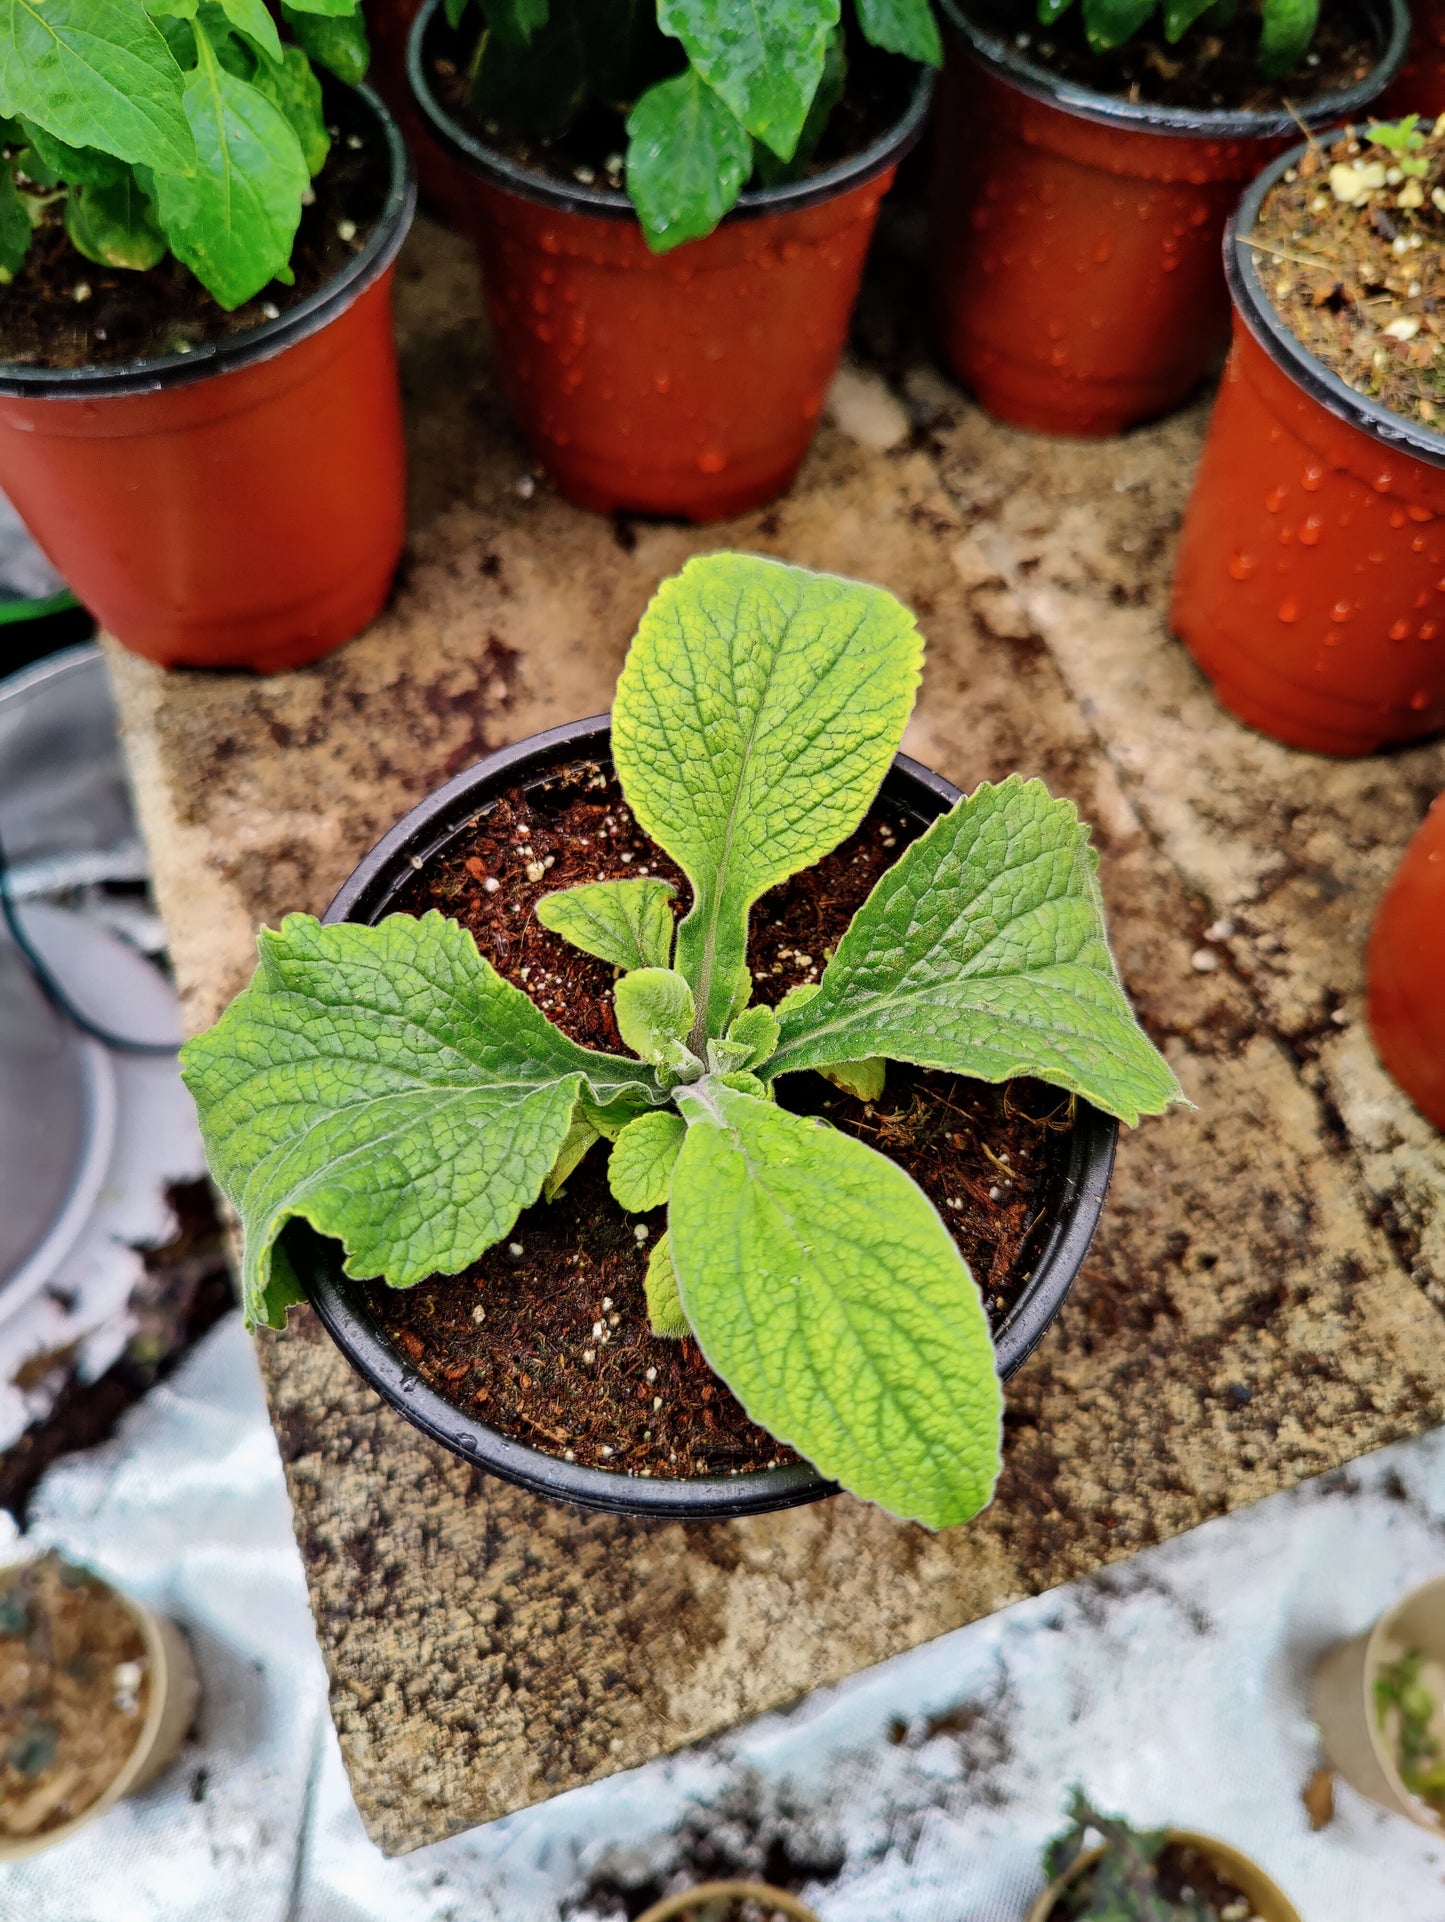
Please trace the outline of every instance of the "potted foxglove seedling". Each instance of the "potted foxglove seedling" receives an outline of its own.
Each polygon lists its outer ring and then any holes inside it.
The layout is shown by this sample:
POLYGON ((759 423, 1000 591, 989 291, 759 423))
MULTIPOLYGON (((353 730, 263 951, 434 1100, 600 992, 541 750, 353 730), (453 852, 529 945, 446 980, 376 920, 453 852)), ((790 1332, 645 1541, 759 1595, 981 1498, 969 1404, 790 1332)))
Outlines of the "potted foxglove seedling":
POLYGON ((1437 732, 1445 723, 1445 418, 1438 366, 1445 326, 1436 311, 1445 283, 1445 137, 1409 118, 1301 146, 1280 157, 1246 194, 1226 240, 1225 259, 1234 306, 1234 343, 1183 523, 1171 619, 1228 710, 1250 725, 1290 745, 1344 756, 1437 732))
POLYGON ((1408 24, 1403 0, 1339 0, 1318 19, 1314 0, 1267 0, 1236 8, 1233 0, 1038 0, 1036 13, 1009 0, 942 0, 951 29, 935 146, 930 253, 934 330, 945 363, 994 415, 1016 424, 1058 433, 1108 435, 1179 404, 1209 371, 1228 336, 1228 302, 1219 263, 1220 235, 1242 188, 1299 128, 1329 125, 1368 105, 1400 66, 1408 24))
POLYGON ((53 0, 6 10, 0 32, 0 482, 40 544, 101 623, 130 648, 166 665, 293 667, 350 638, 377 613, 389 590, 404 535, 404 456, 390 304, 391 271, 415 197, 399 135, 378 101, 360 86, 367 50, 355 0, 53 0))
POLYGON ((1325 1656, 1314 1677, 1313 1706, 1329 1760, 1354 1788, 1380 1805, 1438 1834, 1445 1830, 1445 1578, 1437 1577, 1398 1600, 1367 1633, 1337 1645, 1325 1656))
POLYGON ((535 457, 569 498, 602 512, 622 508, 708 520, 738 513, 785 490, 809 448, 842 346, 879 203, 922 123, 940 43, 929 0, 856 0, 841 11, 837 0, 773 0, 733 11, 666 0, 428 0, 412 37, 411 81, 425 116, 475 182, 475 225, 500 377, 535 457))
POLYGON ((818 1922, 815 1913, 792 1894, 760 1882, 731 1880, 710 1882, 669 1896, 646 1909, 636 1922, 756 1922, 818 1922))
POLYGON ((1256 1863, 1231 1846, 1206 1835, 1173 1829, 1144 1831, 1096 1810, 1079 1791, 1071 1799, 1070 1827, 1047 1848, 1044 1864, 1052 1883, 1031 1908, 1027 1922, 1300 1922, 1298 1912, 1271 1878, 1256 1863))
POLYGON ((241 1215, 246 1316, 276 1327, 304 1294, 360 1369, 415 1423, 490 1469, 575 1501, 652 1513, 727 1514, 817 1498, 831 1480, 936 1528, 965 1520, 989 1500, 999 1465, 1000 1374, 1018 1365, 1064 1297, 1101 1207, 1116 1126, 1181 1098, 1174 1075, 1135 1022, 1108 949, 1090 839, 1071 805, 1017 774, 965 796, 895 755, 918 685, 922 643, 909 613, 886 591, 749 556, 696 558, 658 591, 632 643, 610 720, 555 731, 494 756, 412 811, 351 876, 323 924, 301 913, 264 933, 254 982, 183 1055, 214 1175, 241 1215))
POLYGON ((0 1865, 55 1847, 160 1774, 174 1758, 192 1722, 199 1691, 189 1645, 175 1626, 90 1573, 51 1554, 0 1572, 0 1865))

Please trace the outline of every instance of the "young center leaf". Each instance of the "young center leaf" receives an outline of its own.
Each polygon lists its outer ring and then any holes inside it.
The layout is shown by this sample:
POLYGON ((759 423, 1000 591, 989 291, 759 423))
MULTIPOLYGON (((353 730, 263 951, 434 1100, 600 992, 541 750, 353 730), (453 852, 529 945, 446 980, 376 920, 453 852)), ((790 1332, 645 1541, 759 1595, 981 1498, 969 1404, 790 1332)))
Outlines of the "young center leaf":
POLYGON ((918 685, 922 647, 911 613, 881 589, 751 556, 721 554, 696 558, 662 585, 642 619, 619 682, 613 714, 612 746, 624 793, 642 827, 683 867, 694 887, 694 903, 678 930, 675 964, 693 986, 698 1012, 695 1054, 703 1034, 718 1036, 746 1000, 745 967, 749 908, 769 887, 817 860, 854 830, 870 805, 901 737, 918 685))
POLYGON ((326 926, 298 913, 260 936, 260 964, 251 984, 212 1027, 182 1050, 183 1077, 197 1103, 212 1173, 242 1219, 243 1299, 248 1321, 280 1326, 294 1290, 284 1258, 273 1259, 277 1235, 295 1215, 346 1245, 346 1274, 404 1285, 463 1268, 508 1230, 557 1162, 581 1094, 598 1103, 656 1093, 655 1080, 640 1063, 585 1050, 567 1038, 481 957, 470 933, 433 910, 418 919, 395 914, 376 926, 326 926))
POLYGON ((899 1516, 939 1528, 967 1521, 989 1501, 999 1471, 1002 1399, 982 1300, 954 1241, 926 1197, 900 1167, 849 1136, 708 1080, 679 1092, 688 1130, 671 1182, 668 1239, 682 1309, 708 1361, 756 1421, 850 1490, 899 1516))
POLYGON ((675 925, 669 904, 674 892, 672 885, 655 877, 583 884, 540 898, 535 911, 541 924, 584 952, 625 969, 669 967, 675 925))
POLYGON ((1011 776, 998 786, 986 783, 942 817, 881 877, 840 941, 814 995, 783 1010, 779 1046, 763 1071, 767 1075, 880 1056, 996 1081, 1031 1074, 1083 1097, 1130 1124, 1184 1098, 1172 1070, 1140 1029, 1124 994, 1107 942, 1093 848, 1071 802, 1051 798, 1042 782, 1011 776))
POLYGON ((642 1059, 671 1076, 683 1076, 701 1071, 701 1064, 689 1051, 685 1041, 694 1022, 694 998, 685 977, 671 969, 643 968, 622 976, 615 985, 614 1003, 618 1029, 626 1046, 642 1059))
POLYGON ((685 1136, 685 1124, 675 1112, 659 1110, 637 1117, 622 1131, 612 1148, 607 1175, 613 1196, 628 1212, 644 1212, 662 1205, 667 1200, 673 1169, 685 1136))
POLYGON ((710 233, 735 203, 752 166, 752 140, 730 107, 691 67, 682 74, 657 83, 643 94, 625 123, 629 139, 626 162, 627 185, 649 246, 657 253, 710 233))
POLYGON ((791 159, 823 70, 827 39, 841 18, 839 0, 729 0, 659 0, 657 16, 661 30, 682 42, 693 68, 723 100, 743 126, 784 160, 791 159))
POLYGON ((195 166, 194 144, 182 103, 183 74, 141 0, 7 0, 0 8, 0 115, 13 115, 22 102, 28 119, 74 148, 95 147, 126 161, 184 172, 195 166))

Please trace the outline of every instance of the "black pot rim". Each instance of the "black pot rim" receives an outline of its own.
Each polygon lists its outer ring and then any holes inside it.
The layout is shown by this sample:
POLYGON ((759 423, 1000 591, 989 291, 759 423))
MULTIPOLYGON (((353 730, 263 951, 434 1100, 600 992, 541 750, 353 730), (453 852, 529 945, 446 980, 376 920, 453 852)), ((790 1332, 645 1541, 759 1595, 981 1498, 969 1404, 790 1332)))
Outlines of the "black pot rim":
POLYGON ((1372 438, 1386 450, 1405 453, 1435 467, 1445 468, 1445 436, 1393 412, 1379 401, 1354 391, 1300 342, 1277 313, 1261 281, 1257 250, 1248 242, 1265 197, 1289 167, 1297 166, 1309 143, 1301 143, 1279 157, 1253 181, 1227 225, 1223 243, 1224 267, 1235 309, 1260 347, 1295 383, 1328 412, 1372 438))
MULTIPOLYGON (((425 1434, 478 1467, 543 1495, 584 1507, 661 1518, 711 1520, 783 1509, 838 1492, 806 1461, 744 1475, 673 1479, 633 1477, 558 1459, 513 1439, 458 1410, 437 1393, 356 1307, 331 1243, 294 1220, 286 1230, 293 1266, 319 1318, 352 1365, 389 1404, 425 1434)), ((507 787, 586 758, 610 759, 610 716, 602 715, 539 733, 490 755, 419 802, 362 859, 326 909, 325 922, 369 921, 387 905, 397 879, 452 840, 469 815, 507 787)), ((1050 1220, 1023 1295, 995 1338, 999 1369, 1005 1380, 1023 1365, 1058 1312, 1089 1247, 1107 1192, 1118 1134, 1118 1121, 1080 1101, 1061 1183, 1065 1201, 1050 1220)), ((960 799, 959 789, 901 753, 887 776, 926 808, 930 798, 940 813, 960 799)))
POLYGON ((112 365, 72 369, 32 368, 0 361, 0 397, 32 399, 86 400, 148 394, 227 374, 275 357, 321 329, 352 304, 392 265, 408 232, 415 211, 417 191, 411 159, 398 126, 376 93, 367 86, 345 88, 365 105, 382 129, 390 167, 390 183, 385 201, 365 245, 343 269, 294 308, 240 334, 201 344, 195 350, 112 365))
MULTIPOLYGON (((518 197, 562 212, 637 223, 637 214, 624 189, 561 183, 520 165, 454 120, 432 91, 424 54, 424 43, 435 23, 444 0, 427 0, 414 23, 408 40, 407 77, 411 90, 435 138, 467 170, 518 197)), ((920 137, 933 92, 934 76, 930 69, 922 68, 907 110, 889 131, 859 154, 803 180, 760 189, 745 189, 720 225, 803 209, 826 202, 876 176, 902 159, 920 137)))
POLYGON ((1379 56, 1369 75, 1354 86, 1321 96, 1299 108, 1297 114, 1283 107, 1277 110, 1197 109, 1129 101, 1078 85, 1033 62, 1012 41, 971 21, 961 0, 939 0, 950 27, 982 65, 1020 91, 1071 116, 1114 127, 1184 137, 1219 139, 1268 138, 1291 134, 1301 126, 1322 127, 1358 114, 1396 77, 1406 55, 1411 21, 1405 0, 1365 0, 1382 44, 1379 56))

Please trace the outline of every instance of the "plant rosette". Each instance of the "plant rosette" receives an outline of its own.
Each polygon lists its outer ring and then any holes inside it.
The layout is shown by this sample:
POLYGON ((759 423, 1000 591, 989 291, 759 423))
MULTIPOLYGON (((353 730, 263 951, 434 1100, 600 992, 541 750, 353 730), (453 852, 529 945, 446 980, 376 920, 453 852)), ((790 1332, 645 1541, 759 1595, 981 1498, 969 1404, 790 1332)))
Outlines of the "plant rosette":
POLYGON ((191 1649, 176 1626, 92 1575, 51 1555, 0 1570, 0 1695, 8 1745, 0 1762, 0 1863, 19 1861, 64 1842, 127 1795, 146 1787, 172 1762, 194 1719, 199 1690, 191 1649))
POLYGON ((415 196, 403 144, 379 100, 358 86, 367 53, 355 0, 224 0, 51 0, 44 9, 24 0, 0 24, 0 140, 0 483, 53 563, 105 627, 131 649, 166 665, 290 668, 330 650, 367 625, 385 601, 404 538, 404 455, 390 303, 392 266, 411 219, 415 196))
POLYGON ((1445 1577, 1438 1577, 1401 1598, 1368 1633, 1337 1645, 1324 1657, 1313 1679, 1313 1706, 1328 1761, 1361 1795, 1439 1835, 1445 1827, 1445 1577))
POLYGON ((1367 1016, 1373 1043, 1382 1063, 1421 1113, 1439 1129, 1445 1132, 1445 995, 1441 988, 1441 958, 1445 951, 1445 797, 1438 797, 1405 851, 1374 920, 1367 951, 1367 1016))
POLYGON ((1250 1858, 1217 1838, 1186 1830, 1138 1831, 1115 1817, 1100 1815, 1076 1791, 1072 1806, 1072 1826, 1046 1851, 1046 1868, 1053 1880, 1031 1907, 1025 1922, 1301 1922, 1298 1912, 1274 1881, 1250 1858), (1086 1843, 1090 1833, 1103 1837, 1095 1847, 1086 1843))
MULTIPOLYGON (((634 510, 706 521, 738 514, 787 490, 812 442, 842 348, 878 206, 924 123, 931 87, 938 35, 926 0, 862 2, 849 56, 836 0, 773 0, 747 11, 761 35, 713 33, 709 9, 659 0, 656 11, 612 0, 589 11, 577 0, 553 0, 547 24, 516 57, 530 73, 549 60, 563 97, 540 100, 514 82, 510 63, 470 107, 457 89, 476 34, 451 27, 443 0, 427 0, 411 39, 411 86, 436 136, 471 176, 483 286, 502 385, 535 459, 565 496, 594 511, 634 510), (845 67, 870 79, 856 112, 843 90, 845 67), (600 125, 613 130, 599 151, 567 144, 600 125), (620 13, 641 20, 639 52, 614 25, 620 13), (502 124, 559 131, 525 142, 502 124)), ((489 60, 504 46, 491 34, 489 60)))
POLYGON ((1234 340, 1183 524, 1170 617, 1223 704, 1240 720, 1288 745, 1346 757, 1437 732, 1445 721, 1445 434, 1427 423, 1439 343, 1424 288, 1440 284, 1445 215, 1436 204, 1445 143, 1400 125, 1379 131, 1393 144, 1370 149, 1368 133, 1343 130, 1325 150, 1308 144, 1280 156, 1245 195, 1225 239, 1225 264, 1234 305, 1234 340), (1348 258, 1335 259, 1333 249, 1347 234, 1355 239, 1348 258))
MULTIPOLYGON (((1058 72, 1047 58, 1076 27, 1073 14, 1044 0, 1039 22, 1024 34, 988 0, 941 0, 951 29, 937 117, 931 196, 929 260, 933 333, 945 365, 991 414, 1012 424, 1063 435, 1109 435, 1180 405, 1214 366, 1228 336, 1228 298, 1220 266, 1220 238, 1241 189, 1299 128, 1330 125, 1364 109, 1391 79, 1403 56, 1409 20, 1402 0, 1367 0, 1358 13, 1366 72, 1351 75, 1347 61, 1323 90, 1306 64, 1297 87, 1241 60, 1236 80, 1259 100, 1250 104, 1183 104, 1160 77, 1183 68, 1209 27, 1197 5, 1165 8, 1169 38, 1116 94, 1087 78, 1087 61, 1058 72)), ((1089 47, 1102 54, 1149 19, 1153 0, 1109 9, 1115 35, 1103 35, 1082 0, 1089 47)), ((1307 32, 1314 11, 1285 3, 1265 18, 1289 15, 1307 32)), ((1302 44, 1279 31, 1277 57, 1296 61, 1302 44)))
MULTIPOLYGON (((916 694, 923 646, 911 615, 886 591, 748 556, 695 558, 656 593, 631 644, 612 713, 611 752, 630 813, 691 884, 691 907, 674 926, 672 884, 653 875, 570 886, 538 902, 537 919, 566 944, 618 968, 612 1010, 626 1055, 579 1046, 481 955, 470 932, 439 912, 324 925, 302 914, 261 935, 258 975, 210 1031, 186 1044, 182 1072, 197 1101, 212 1171, 243 1219, 243 1294, 249 1320, 278 1327, 303 1291, 285 1225, 298 1218, 345 1246, 345 1275, 404 1288, 466 1268, 605 1139, 612 1199, 631 1214, 666 1208, 665 1231, 647 1239, 646 1308, 655 1337, 689 1338, 757 1425, 829 1479, 901 1516, 938 1528, 965 1521, 989 1501, 999 1466, 1001 1395, 984 1302, 944 1219, 897 1161, 777 1098, 804 1069, 880 1093, 891 1062, 998 1082, 1027 1074, 1130 1124, 1183 1098, 1173 1073, 1134 1020, 1107 945, 1093 850, 1072 806, 1016 775, 961 799, 904 849, 853 916, 819 978, 771 1005, 753 998, 748 919, 763 894, 818 862, 860 826, 889 770, 916 694)), ((617 1505, 649 1483, 619 1475, 617 1505)))

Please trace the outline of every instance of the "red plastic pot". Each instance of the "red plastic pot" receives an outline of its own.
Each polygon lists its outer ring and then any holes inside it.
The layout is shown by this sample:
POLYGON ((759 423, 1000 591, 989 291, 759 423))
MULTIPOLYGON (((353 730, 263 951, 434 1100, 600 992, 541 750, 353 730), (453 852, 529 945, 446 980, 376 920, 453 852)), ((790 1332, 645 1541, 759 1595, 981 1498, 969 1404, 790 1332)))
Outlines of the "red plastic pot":
POLYGON ((1290 745, 1338 755, 1358 755, 1435 732, 1445 718, 1445 437, 1403 419, 1346 386, 1303 348, 1278 318, 1259 277, 1256 253, 1247 243, 1264 195, 1303 147, 1278 159, 1247 194, 1225 239, 1225 265, 1235 306, 1233 345, 1184 521, 1174 583, 1171 620, 1227 708, 1243 722, 1290 745))
POLYGON ((1445 113, 1445 0, 1410 0, 1411 30, 1407 53, 1397 78, 1377 105, 1378 118, 1397 119, 1412 111, 1426 118, 1445 113))
POLYGON ((908 107, 887 135, 857 157, 798 183, 743 194, 736 210, 709 236, 659 256, 650 252, 626 194, 608 188, 564 185, 515 164, 454 121, 430 88, 433 56, 448 40, 439 0, 428 0, 411 38, 411 85, 432 128, 471 173, 484 288, 501 381, 536 460, 566 497, 594 511, 632 510, 705 521, 731 516, 774 498, 790 485, 816 432, 827 387, 837 367, 877 211, 899 161, 919 135, 931 92, 930 77, 920 77, 908 107))
POLYGON ((367 78, 397 121, 415 163, 422 205, 453 227, 466 231, 473 199, 464 173, 431 135, 419 111, 407 78, 407 49, 410 32, 423 0, 365 0, 364 13, 371 49, 371 60, 367 78))
POLYGON ((131 650, 166 666, 243 667, 265 672, 302 665, 354 636, 376 616, 389 593, 405 534, 405 461, 390 296, 394 260, 411 221, 416 193, 400 135, 379 101, 366 90, 345 90, 331 103, 343 130, 383 131, 393 171, 385 206, 365 247, 339 276, 279 319, 183 355, 65 372, 0 363, 0 484, 48 557, 103 626, 131 650))
POLYGON ((1374 921, 1367 956, 1367 1010, 1372 1037, 1383 1064, 1415 1105, 1436 1127, 1445 1131, 1445 797, 1439 796, 1406 850, 1374 921))
POLYGON ((931 196, 931 306, 936 341, 945 364, 994 416, 1017 425, 1061 434, 1109 435, 1179 405, 1206 374, 1228 338, 1228 298, 1219 266, 1220 237, 1241 189, 1301 125, 1328 125, 1364 107, 1388 83, 1403 57, 1408 25, 1403 0, 1376 0, 1381 57, 1367 82, 1309 104, 1298 119, 1286 112, 1206 112, 1149 106, 1086 91, 1035 65, 1010 41, 971 22, 956 0, 942 0, 951 28, 938 117, 931 196))

